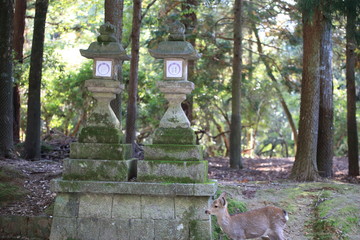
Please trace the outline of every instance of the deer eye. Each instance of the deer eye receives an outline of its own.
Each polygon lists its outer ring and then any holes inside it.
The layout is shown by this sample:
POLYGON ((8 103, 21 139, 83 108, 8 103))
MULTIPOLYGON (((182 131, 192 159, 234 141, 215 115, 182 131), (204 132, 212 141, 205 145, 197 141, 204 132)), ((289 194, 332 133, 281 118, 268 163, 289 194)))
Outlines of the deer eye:
POLYGON ((218 206, 216 205, 213 207, 218 208, 218 206))

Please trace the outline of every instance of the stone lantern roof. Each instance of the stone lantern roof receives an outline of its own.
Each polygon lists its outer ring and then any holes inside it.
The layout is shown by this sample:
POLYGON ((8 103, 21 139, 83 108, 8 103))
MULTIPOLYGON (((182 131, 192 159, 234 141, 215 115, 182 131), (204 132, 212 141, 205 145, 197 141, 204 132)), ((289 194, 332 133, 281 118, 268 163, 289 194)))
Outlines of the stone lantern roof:
POLYGON ((152 49, 148 49, 151 56, 157 59, 172 58, 180 58, 190 60, 195 60, 200 58, 201 54, 198 53, 190 43, 185 41, 185 26, 181 23, 179 21, 175 21, 175 22, 169 25, 169 31, 170 35, 168 41, 160 42, 158 46, 157 46, 152 49))
POLYGON ((108 22, 101 26, 98 30, 100 34, 97 38, 97 42, 92 42, 87 50, 81 49, 80 52, 82 56, 92 59, 97 58, 109 58, 123 60, 130 60, 130 56, 127 55, 126 52, 115 36, 114 37, 115 27, 108 22))

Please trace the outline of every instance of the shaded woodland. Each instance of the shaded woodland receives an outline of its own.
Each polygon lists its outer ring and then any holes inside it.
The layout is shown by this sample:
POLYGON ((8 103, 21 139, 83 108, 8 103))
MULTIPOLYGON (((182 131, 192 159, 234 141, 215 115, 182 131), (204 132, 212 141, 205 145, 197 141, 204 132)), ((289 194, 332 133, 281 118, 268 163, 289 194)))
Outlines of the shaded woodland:
POLYGON ((358 136, 359 98, 360 14, 360 2, 355 0, 325 0, 273 1, 263 0, 237 1, 219 0, 182 0, 176 1, 154 0, 57 1, 39 0, 3 0, 0 4, 0 157, 10 159, 19 157, 30 160, 39 160, 47 142, 59 135, 75 138, 85 123, 94 103, 84 86, 84 81, 92 77, 92 62, 81 57, 78 49, 86 49, 90 43, 96 40, 97 28, 107 20, 117 28, 117 37, 132 58, 131 62, 120 63, 119 81, 125 83, 125 89, 112 104, 114 111, 122 123, 127 143, 147 144, 168 105, 154 84, 162 78, 163 63, 152 58, 147 50, 167 38, 166 22, 179 19, 186 27, 186 38, 203 55, 197 62, 189 62, 189 80, 195 83, 196 88, 182 105, 196 133, 198 143, 205 146, 205 154, 209 157, 229 156, 229 166, 235 169, 244 168, 242 157, 285 157, 294 156, 295 160, 288 177, 297 180, 312 180, 333 176, 333 156, 347 157, 348 163, 348 176, 359 176, 358 136))

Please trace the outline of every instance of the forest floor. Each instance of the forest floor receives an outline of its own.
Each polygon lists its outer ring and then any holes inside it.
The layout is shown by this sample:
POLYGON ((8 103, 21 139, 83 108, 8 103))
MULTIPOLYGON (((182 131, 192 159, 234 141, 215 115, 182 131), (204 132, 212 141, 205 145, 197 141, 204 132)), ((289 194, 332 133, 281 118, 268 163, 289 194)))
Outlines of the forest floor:
MULTIPOLYGON (((244 168, 239 170, 228 168, 228 158, 217 157, 207 159, 209 163, 209 178, 219 180, 219 192, 226 191, 230 198, 245 204, 248 210, 267 205, 275 205, 283 208, 289 212, 290 219, 287 225, 286 231, 287 239, 297 240, 310 239, 360 239, 360 178, 347 178, 347 158, 334 158, 334 177, 320 182, 300 183, 287 180, 294 162, 294 158, 247 158, 243 159, 244 168), (322 234, 329 234, 334 238, 321 238, 322 234)), ((0 215, 19 215, 34 216, 51 214, 51 206, 56 195, 50 191, 50 180, 62 176, 62 159, 68 157, 70 138, 64 142, 52 144, 39 161, 28 161, 21 159, 0 159, 0 215), (10 187, 4 184, 11 183, 10 187)), ((221 233, 219 239, 226 239, 221 233)))

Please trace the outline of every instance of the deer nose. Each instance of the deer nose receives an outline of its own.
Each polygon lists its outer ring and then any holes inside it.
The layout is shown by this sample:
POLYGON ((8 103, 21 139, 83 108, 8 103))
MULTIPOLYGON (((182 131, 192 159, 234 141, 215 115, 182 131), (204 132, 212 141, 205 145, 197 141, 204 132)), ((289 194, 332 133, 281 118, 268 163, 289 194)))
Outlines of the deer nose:
POLYGON ((206 214, 210 214, 210 211, 206 210, 205 213, 206 214))

